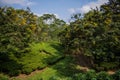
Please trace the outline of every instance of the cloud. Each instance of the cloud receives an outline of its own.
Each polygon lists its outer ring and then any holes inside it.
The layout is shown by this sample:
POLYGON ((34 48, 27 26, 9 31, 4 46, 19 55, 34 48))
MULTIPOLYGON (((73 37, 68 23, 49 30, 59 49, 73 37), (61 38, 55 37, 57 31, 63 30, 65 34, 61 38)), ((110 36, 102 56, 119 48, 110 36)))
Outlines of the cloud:
POLYGON ((79 11, 82 13, 86 13, 91 10, 92 7, 88 5, 84 5, 84 6, 81 7, 83 8, 79 8, 79 11))
POLYGON ((36 4, 35 3, 28 0, 1 0, 0 3, 7 4, 18 4, 22 6, 28 6, 36 4))
POLYGON ((57 14, 53 14, 57 17, 55 18, 59 18, 61 17, 57 14))
POLYGON ((43 15, 38 13, 37 13, 33 13, 39 17, 43 15))
POLYGON ((60 16, 59 15, 55 13, 50 13, 46 12, 41 14, 37 13, 33 13, 39 17, 43 15, 44 14, 53 14, 57 17, 55 18, 60 18, 60 16))
POLYGON ((83 6, 79 9, 81 13, 86 13, 90 11, 92 9, 90 8, 95 9, 96 7, 100 8, 101 5, 109 1, 107 0, 98 0, 97 2, 93 2, 89 3, 88 4, 83 6))
POLYGON ((75 13, 76 11, 76 9, 75 8, 71 8, 67 10, 71 13, 75 13))
POLYGON ((101 5, 109 1, 107 0, 98 0, 95 2, 91 2, 87 4, 82 6, 83 7, 77 8, 72 8, 68 10, 70 13, 75 13, 79 12, 83 14, 88 12, 92 9, 95 9, 96 7, 100 8, 101 5))

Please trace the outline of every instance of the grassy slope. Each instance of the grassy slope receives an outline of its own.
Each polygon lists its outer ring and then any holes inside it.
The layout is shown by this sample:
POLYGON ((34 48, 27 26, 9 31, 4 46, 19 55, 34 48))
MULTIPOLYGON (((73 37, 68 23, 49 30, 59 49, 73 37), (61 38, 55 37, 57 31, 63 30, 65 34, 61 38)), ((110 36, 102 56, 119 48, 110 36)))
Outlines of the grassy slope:
MULTIPOLYGON (((71 56, 67 56, 61 60, 59 61, 58 61, 62 56, 63 58, 63 48, 58 44, 60 43, 55 43, 51 42, 53 43, 36 43, 38 44, 33 43, 31 46, 31 52, 29 54, 25 54, 25 56, 20 59, 19 62, 19 63, 23 64, 23 68, 22 69, 24 73, 29 73, 36 69, 46 68, 42 71, 39 71, 33 75, 25 77, 24 80, 86 80, 87 78, 89 79, 93 79, 91 78, 95 79, 98 75, 99 78, 99 74, 95 75, 97 74, 93 71, 94 72, 83 73, 82 71, 82 74, 80 69, 78 69, 77 65, 73 64, 74 60, 71 56), (48 65, 52 63, 55 65, 48 65), (53 63, 55 62, 57 61, 57 63, 53 63)), ((12 80, 21 80, 23 79, 19 79, 19 77, 15 78, 10 79, 12 80)), ((100 74, 103 75, 103 74, 109 78, 109 76, 105 73, 100 74)), ((7 79, 4 80, 9 80, 6 78, 8 77, 1 75, 3 77, 7 79)), ((115 79, 111 79, 109 80, 113 80, 115 79)))
MULTIPOLYGON (((46 67, 57 62, 59 59, 63 58, 63 47, 60 46, 60 43, 56 42, 43 42, 39 43, 32 43, 30 46, 30 51, 29 53, 25 53, 25 55, 21 58, 19 58, 18 63, 22 65, 20 72, 27 74, 29 74, 33 71, 37 69, 38 69, 38 70, 46 67)), ((14 71, 11 72, 15 73, 14 71)))
POLYGON ((80 72, 80 71, 76 69, 75 65, 73 63, 74 59, 73 61, 72 57, 68 56, 66 57, 62 60, 52 66, 51 66, 47 68, 42 72, 38 73, 35 75, 28 77, 28 80, 41 80, 39 79, 44 80, 52 80, 57 78, 58 80, 61 79, 69 78, 79 72, 80 72))
MULTIPOLYGON (((67 56, 59 61, 59 59, 63 57, 63 48, 59 45, 61 44, 54 42, 56 43, 52 42, 53 43, 49 42, 51 43, 41 43, 35 44, 34 42, 31 46, 31 52, 20 59, 20 63, 23 64, 23 69, 24 71, 22 72, 29 73, 36 69, 40 69, 45 67, 47 66, 43 72, 40 71, 34 75, 30 76, 28 76, 27 75, 26 80, 41 80, 39 79, 47 80, 51 79, 51 80, 56 77, 62 79, 60 78, 65 78, 69 77, 68 78, 72 76, 73 75, 79 71, 76 69, 74 63, 73 65, 74 60, 71 56, 67 56), (50 65, 48 65, 52 63, 53 63, 55 64, 50 65), (55 62, 57 61, 57 63, 54 63, 55 62)), ((13 79, 18 80, 19 78, 14 79, 16 78, 13 79)))

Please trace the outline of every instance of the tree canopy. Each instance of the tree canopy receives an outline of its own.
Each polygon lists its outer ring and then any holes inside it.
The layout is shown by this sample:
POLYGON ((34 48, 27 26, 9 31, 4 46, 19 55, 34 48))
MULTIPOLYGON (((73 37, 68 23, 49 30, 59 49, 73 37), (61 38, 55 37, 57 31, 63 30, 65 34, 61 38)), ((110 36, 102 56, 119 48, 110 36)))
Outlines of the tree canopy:
POLYGON ((61 33, 61 41, 65 47, 66 47, 69 52, 70 49, 74 49, 74 50, 78 49, 77 52, 79 49, 79 53, 81 53, 87 56, 91 56, 95 64, 99 64, 97 65, 100 66, 102 62, 116 62, 117 66, 119 65, 120 57, 119 53, 120 51, 120 1, 118 0, 109 0, 109 2, 104 4, 100 7, 100 10, 98 9, 97 8, 90 11, 83 16, 85 17, 80 17, 80 14, 73 15, 72 20, 73 18, 73 20, 67 28, 62 32, 61 33), (66 38, 63 38, 64 37, 66 38))

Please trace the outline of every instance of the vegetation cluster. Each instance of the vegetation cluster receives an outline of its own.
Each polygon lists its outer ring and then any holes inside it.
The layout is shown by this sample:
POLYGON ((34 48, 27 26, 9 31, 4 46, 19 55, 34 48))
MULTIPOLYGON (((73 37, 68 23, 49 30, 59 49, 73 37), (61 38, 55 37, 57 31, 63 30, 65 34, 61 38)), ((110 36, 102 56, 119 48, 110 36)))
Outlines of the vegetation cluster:
POLYGON ((60 79, 69 80, 120 80, 120 71, 114 72, 116 73, 112 75, 106 74, 108 73, 104 71, 111 70, 118 70, 120 67, 120 0, 109 0, 109 2, 102 5, 101 5, 100 9, 96 8, 83 15, 79 13, 73 14, 69 23, 69 24, 62 20, 57 18, 54 14, 43 14, 42 16, 38 16, 32 13, 29 7, 28 9, 28 6, 26 10, 22 9, 15 9, 11 7, 0 7, 0 80, 7 80, 12 76, 17 76, 20 74, 29 74, 34 71, 36 70, 40 70, 44 68, 49 67, 44 72, 37 75, 29 78, 31 80, 62 80, 60 79), (79 69, 77 69, 77 65, 82 66, 81 61, 82 60, 81 56, 85 57, 82 62, 86 63, 87 64, 88 59, 89 60, 90 66, 86 66, 86 65, 83 67, 88 67, 95 70, 91 70, 87 72, 83 72, 79 69), (45 77, 45 73, 46 75, 48 74, 50 76, 45 77), (3 74, 7 74, 9 76, 7 76, 3 74))

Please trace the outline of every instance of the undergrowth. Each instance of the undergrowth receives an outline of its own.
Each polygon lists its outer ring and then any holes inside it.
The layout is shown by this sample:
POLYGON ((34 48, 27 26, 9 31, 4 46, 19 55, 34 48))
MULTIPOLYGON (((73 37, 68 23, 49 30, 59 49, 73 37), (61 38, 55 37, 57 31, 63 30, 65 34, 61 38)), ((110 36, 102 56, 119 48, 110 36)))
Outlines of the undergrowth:
POLYGON ((2 72, 11 76, 16 76, 22 73, 29 74, 33 71, 37 69, 41 69, 44 68, 50 64, 54 63, 55 62, 61 58, 63 57, 63 49, 58 42, 43 42, 39 43, 34 43, 30 44, 30 47, 26 49, 29 50, 28 53, 24 53, 24 55, 22 57, 18 58, 17 58, 13 55, 8 56, 12 59, 8 60, 6 61, 8 62, 5 62, 1 65, 0 66, 2 67, 1 72, 2 72))

